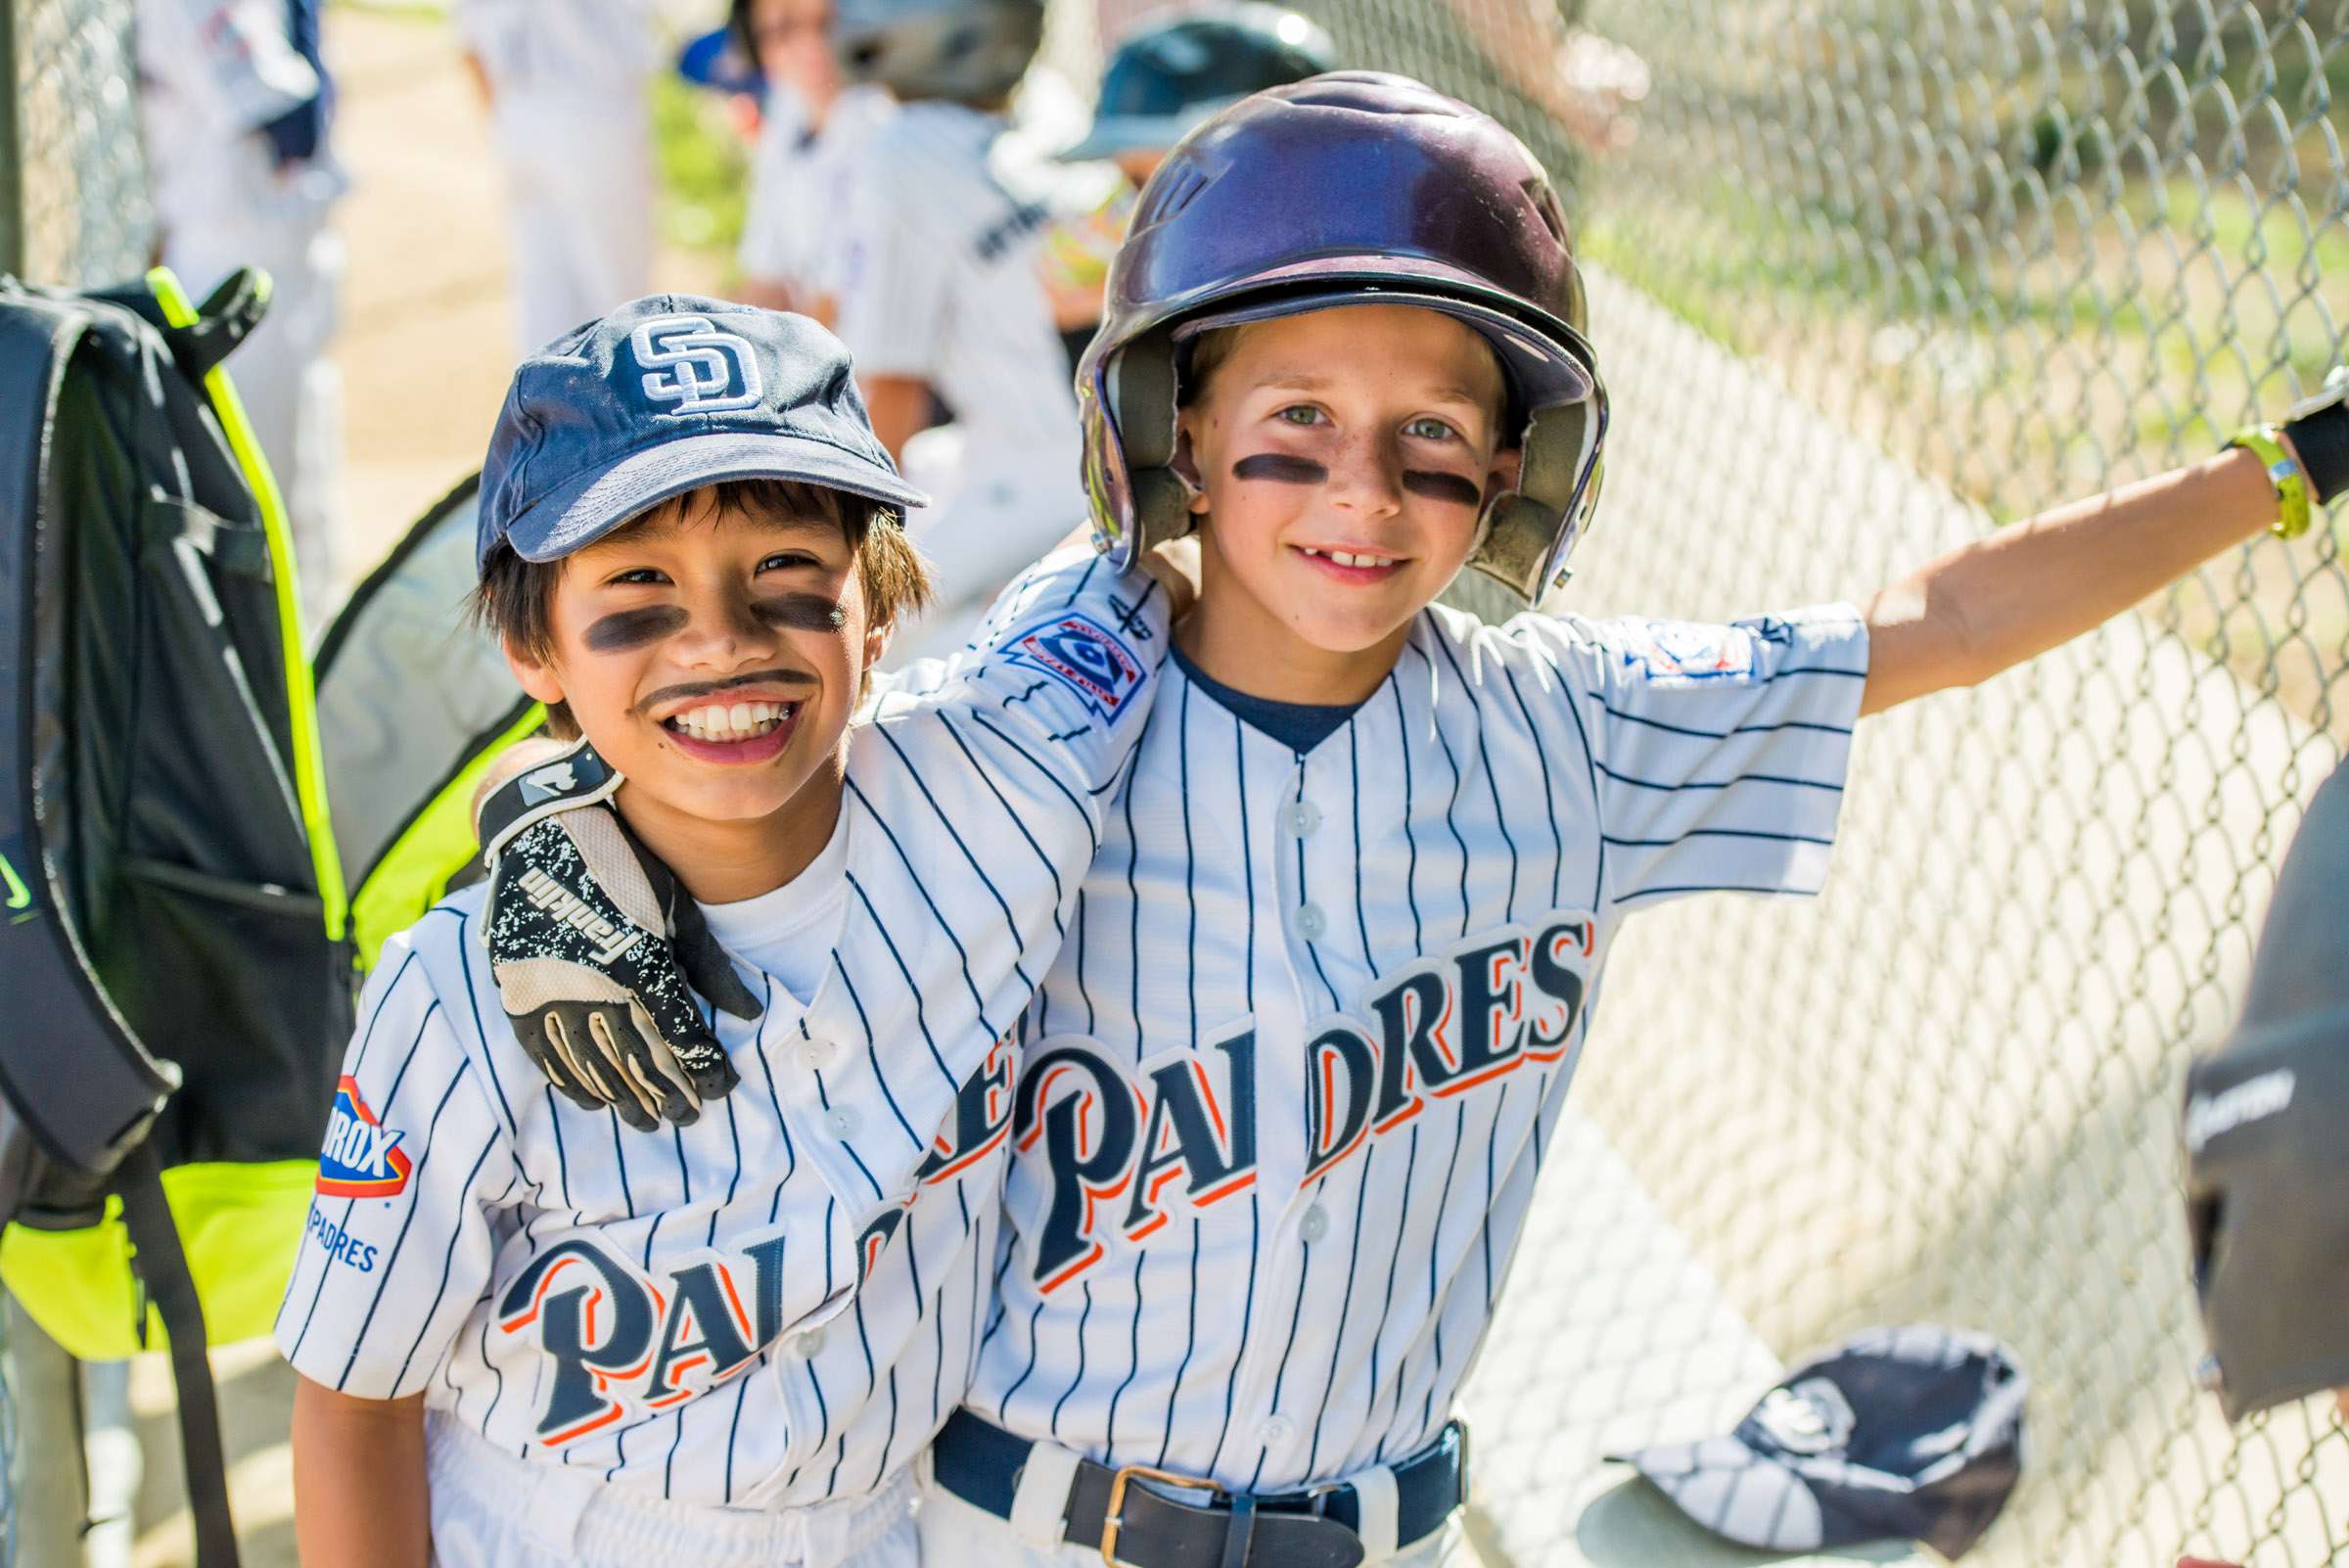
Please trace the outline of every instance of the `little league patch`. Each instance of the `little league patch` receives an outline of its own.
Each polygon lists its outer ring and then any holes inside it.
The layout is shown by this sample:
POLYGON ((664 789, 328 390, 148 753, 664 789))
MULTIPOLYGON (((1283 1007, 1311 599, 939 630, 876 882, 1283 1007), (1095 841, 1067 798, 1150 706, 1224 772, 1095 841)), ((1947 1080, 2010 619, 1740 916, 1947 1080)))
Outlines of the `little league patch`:
POLYGON ((1003 647, 1009 663, 1039 670, 1076 694, 1089 713, 1114 723, 1148 677, 1144 666, 1123 639, 1086 615, 1071 613, 1053 618, 1013 636, 1003 647))
POLYGON ((1732 681, 1749 677, 1754 671, 1754 642, 1748 632, 1733 626, 1657 620, 1620 623, 1621 642, 1618 649, 1627 664, 1645 669, 1650 679, 1659 683, 1690 683, 1719 680, 1732 681))

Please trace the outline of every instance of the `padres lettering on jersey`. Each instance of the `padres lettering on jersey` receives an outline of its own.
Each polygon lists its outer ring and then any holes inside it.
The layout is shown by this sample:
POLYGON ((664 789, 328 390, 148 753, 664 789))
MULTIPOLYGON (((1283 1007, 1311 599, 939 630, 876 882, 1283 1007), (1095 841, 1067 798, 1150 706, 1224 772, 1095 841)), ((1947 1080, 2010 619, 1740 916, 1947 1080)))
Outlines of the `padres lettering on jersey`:
POLYGON ((326 1138, 317 1198, 277 1329, 288 1360, 314 1382, 367 1398, 415 1395, 508 1451, 696 1502, 788 1507, 871 1489, 921 1450, 962 1395, 988 1309, 1024 1005, 1066 923, 1108 799, 1136 742, 1167 628, 1159 594, 1082 554, 1039 569, 1004 595, 990 623, 1001 652, 945 669, 874 704, 851 743, 832 912, 810 941, 829 960, 806 1004, 771 977, 753 976, 766 1009, 759 1020, 712 1019, 744 1082, 692 1126, 642 1135, 554 1095, 513 1039, 483 951, 480 888, 451 898, 386 948, 366 996, 326 1138), (1022 647, 1056 637, 1073 616, 1110 642, 1100 661, 1082 669, 1040 669, 1022 647))
POLYGON ((1304 1487, 1409 1453, 1437 1434, 1490 1319, 1594 1003, 1607 945, 1627 911, 1705 889, 1809 893, 1822 878, 1867 656, 1860 618, 1841 607, 1727 626, 1534 620, 1487 629, 1440 609, 1420 618, 1392 676, 1345 724, 1304 756, 1239 720, 1172 665, 1054 968, 1030 1011, 1035 1043, 1018 1093, 1006 1201, 1013 1245, 968 1404, 990 1420, 1115 1464, 1151 1464, 1255 1492, 1304 1487))

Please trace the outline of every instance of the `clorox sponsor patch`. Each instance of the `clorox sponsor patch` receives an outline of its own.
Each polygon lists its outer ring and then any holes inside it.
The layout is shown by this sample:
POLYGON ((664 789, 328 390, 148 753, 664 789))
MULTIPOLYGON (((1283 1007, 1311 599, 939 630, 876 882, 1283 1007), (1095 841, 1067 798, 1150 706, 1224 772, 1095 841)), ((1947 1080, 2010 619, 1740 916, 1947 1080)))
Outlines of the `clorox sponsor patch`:
POLYGON ((1001 648, 1010 663, 1037 669, 1074 692, 1092 714, 1114 722, 1148 678, 1145 667, 1126 641, 1087 616, 1070 612, 1036 624, 1008 639, 1001 648))
POLYGON ((1754 669, 1754 640, 1748 632, 1736 626, 1669 621, 1625 621, 1614 623, 1615 646, 1627 664, 1644 669, 1651 682, 1678 684, 1747 678, 1754 669))
POLYGON ((365 1102, 356 1081, 346 1075, 339 1079, 315 1187, 321 1195, 356 1198, 390 1198, 402 1192, 414 1166, 410 1157, 397 1146, 403 1133, 383 1126, 365 1102))

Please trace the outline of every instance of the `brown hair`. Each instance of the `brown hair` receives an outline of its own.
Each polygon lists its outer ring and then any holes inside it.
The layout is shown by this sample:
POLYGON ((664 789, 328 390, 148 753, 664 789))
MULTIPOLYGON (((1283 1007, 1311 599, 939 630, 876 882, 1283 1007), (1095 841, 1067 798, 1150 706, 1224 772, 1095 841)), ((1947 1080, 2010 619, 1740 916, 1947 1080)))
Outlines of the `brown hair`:
MULTIPOLYGON (((709 487, 716 515, 823 519, 838 525, 853 552, 871 625, 889 625, 918 613, 932 602, 934 586, 927 568, 906 537, 896 513, 887 506, 832 488, 778 479, 725 481, 709 487)), ((501 541, 484 567, 467 608, 473 622, 542 663, 554 653, 551 615, 553 593, 562 572, 562 561, 530 562, 501 541)), ((580 733, 565 703, 549 706, 549 730, 562 739, 574 739, 580 733)), ((648 513, 622 527, 636 526, 648 513)))
POLYGON ((1210 376, 1232 354, 1242 326, 1234 325, 1208 329, 1186 346, 1187 353, 1178 358, 1176 402, 1179 407, 1188 407, 1204 394, 1210 376))

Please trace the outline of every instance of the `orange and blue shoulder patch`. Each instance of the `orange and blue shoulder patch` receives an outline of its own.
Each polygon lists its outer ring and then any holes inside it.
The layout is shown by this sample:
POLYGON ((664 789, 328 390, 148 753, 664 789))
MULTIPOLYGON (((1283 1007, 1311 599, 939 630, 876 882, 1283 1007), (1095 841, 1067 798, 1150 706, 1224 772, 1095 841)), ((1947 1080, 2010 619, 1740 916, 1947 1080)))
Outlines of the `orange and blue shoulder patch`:
POLYGON ((355 1198, 392 1198, 403 1191, 414 1165, 409 1155, 397 1146, 404 1133, 383 1126, 365 1101, 356 1082, 346 1074, 339 1080, 321 1157, 316 1188, 320 1195, 355 1198))
POLYGON ((1037 670, 1074 692, 1085 709, 1107 722, 1113 722, 1131 707, 1131 700, 1148 678, 1148 669, 1127 641, 1085 614, 1071 611, 1032 625, 1000 645, 1009 663, 1037 670))

